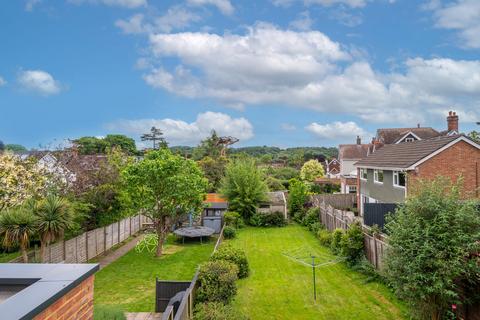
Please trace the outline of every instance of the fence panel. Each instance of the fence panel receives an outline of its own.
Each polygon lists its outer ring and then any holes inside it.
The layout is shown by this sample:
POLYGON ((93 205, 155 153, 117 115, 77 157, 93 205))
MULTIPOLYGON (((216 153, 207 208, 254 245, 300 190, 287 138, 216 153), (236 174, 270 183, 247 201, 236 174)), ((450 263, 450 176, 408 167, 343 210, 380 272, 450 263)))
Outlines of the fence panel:
POLYGON ((390 213, 394 213, 398 205, 391 203, 364 203, 364 214, 363 218, 364 220, 364 224, 368 226, 378 225, 382 229, 384 229, 385 223, 385 219, 386 215, 390 213))
POLYGON ((95 230, 91 230, 93 231, 89 231, 85 234, 87 234, 87 260, 89 260, 95 257, 96 257, 96 237, 95 239, 96 234, 95 230))
POLYGON ((65 263, 76 263, 78 262, 77 255, 77 247, 76 240, 77 242, 77 237, 65 241, 65 263))
POLYGON ((112 246, 113 246, 119 243, 119 222, 115 222, 117 223, 112 224, 112 246))
POLYGON ((48 252, 49 258, 48 260, 44 260, 53 263, 60 263, 64 261, 65 260, 64 251, 64 241, 59 241, 59 242, 52 244, 48 246, 46 251, 48 252))

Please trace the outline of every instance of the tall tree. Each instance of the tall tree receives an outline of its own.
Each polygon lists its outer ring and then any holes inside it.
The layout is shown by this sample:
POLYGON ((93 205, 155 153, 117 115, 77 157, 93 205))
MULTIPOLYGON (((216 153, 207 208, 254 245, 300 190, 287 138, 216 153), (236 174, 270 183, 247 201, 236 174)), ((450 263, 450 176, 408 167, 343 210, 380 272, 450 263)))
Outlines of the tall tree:
POLYGON ((240 213, 247 223, 255 213, 258 207, 261 202, 267 200, 266 193, 268 190, 263 173, 258 169, 254 160, 250 158, 241 158, 233 161, 227 165, 225 177, 222 182, 220 192, 229 202, 229 208, 233 211, 240 213))
POLYGON ((73 144, 77 147, 80 154, 104 154, 107 147, 107 143, 101 138, 85 136, 77 139, 73 140, 73 144))
POLYGON ((302 167, 300 173, 301 179, 308 182, 313 182, 318 178, 322 178, 325 174, 325 172, 323 167, 319 161, 315 160, 308 160, 302 167))
POLYGON ((3 238, 3 245, 8 248, 18 245, 21 251, 24 263, 28 263, 28 255, 27 251, 31 240, 36 231, 37 225, 37 220, 34 214, 21 205, 19 207, 11 208, 2 212, 0 215, 0 234, 3 238))
POLYGON ((205 175, 209 182, 208 192, 216 192, 220 187, 221 181, 225 175, 225 171, 228 160, 224 157, 220 157, 216 159, 212 158, 208 156, 197 162, 198 163, 205 175))
POLYGON ((215 130, 212 130, 211 135, 200 142, 200 143, 194 150, 193 155, 194 159, 199 160, 203 159, 205 157, 209 157, 213 159, 220 157, 222 151, 222 147, 220 143, 220 138, 217 134, 215 130))
POLYGON ((118 134, 109 134, 103 139, 106 143, 109 149, 116 148, 118 148, 125 153, 129 154, 130 155, 134 155, 137 151, 135 140, 124 135, 118 134))
POLYGON ((5 150, 13 152, 25 152, 29 150, 24 146, 19 144, 18 144, 6 144, 5 146, 5 150))
POLYGON ((141 140, 144 141, 152 141, 154 150, 161 148, 165 148, 168 147, 168 144, 163 136, 163 131, 162 133, 161 129, 157 128, 155 127, 156 126, 152 127, 149 133, 146 133, 141 136, 141 140))
POLYGON ((386 256, 386 272, 391 284, 399 296, 413 306, 412 310, 419 318, 436 320, 445 319, 451 305, 461 303, 457 285, 465 280, 472 281, 479 281, 480 267, 480 258, 472 254, 480 251, 480 219, 475 202, 462 200, 460 189, 460 182, 452 185, 448 179, 438 177, 434 182, 423 181, 414 192, 414 196, 408 198, 405 204, 398 209, 386 226, 389 237, 389 249, 386 256))
POLYGON ((195 162, 173 154, 165 147, 157 151, 148 152, 143 160, 129 165, 123 172, 122 176, 134 204, 146 216, 152 219, 158 237, 157 256, 161 256, 164 242, 172 224, 180 217, 188 213, 198 214, 202 210, 203 201, 208 183, 200 169, 195 162))

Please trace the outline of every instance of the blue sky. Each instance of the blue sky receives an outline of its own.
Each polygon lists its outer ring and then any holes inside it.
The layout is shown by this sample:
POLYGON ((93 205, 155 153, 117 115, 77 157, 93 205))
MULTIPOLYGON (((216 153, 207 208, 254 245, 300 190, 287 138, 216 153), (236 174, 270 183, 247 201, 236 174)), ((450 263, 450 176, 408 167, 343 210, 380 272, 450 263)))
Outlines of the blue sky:
POLYGON ((29 147, 54 146, 66 139, 87 135, 102 136, 111 133, 124 133, 136 139, 153 125, 162 128, 172 145, 194 145, 213 129, 240 138, 240 145, 317 146, 353 142, 357 134, 369 140, 377 128, 421 125, 446 129, 446 112, 455 109, 460 116, 461 130, 466 132, 475 129, 480 113, 480 0, 441 1, 371 0, 273 0, 260 1, 206 0, 161 1, 157 0, 19 0, 0 3, 0 139, 7 143, 20 143, 29 147))

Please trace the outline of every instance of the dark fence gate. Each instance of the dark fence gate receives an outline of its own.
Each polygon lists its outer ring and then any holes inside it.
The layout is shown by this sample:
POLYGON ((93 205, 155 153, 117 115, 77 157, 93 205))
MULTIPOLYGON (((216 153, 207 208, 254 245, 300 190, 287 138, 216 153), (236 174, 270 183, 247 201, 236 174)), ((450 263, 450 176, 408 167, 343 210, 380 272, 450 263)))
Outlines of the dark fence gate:
POLYGON ((382 229, 384 229, 385 223, 385 216, 391 213, 394 213, 397 207, 397 204, 389 203, 364 203, 364 213, 363 217, 365 225, 369 226, 378 225, 382 229))
POLYGON ((170 299, 178 293, 186 290, 190 286, 191 282, 187 281, 163 281, 156 279, 156 293, 155 308, 155 312, 163 313, 167 307, 170 299))

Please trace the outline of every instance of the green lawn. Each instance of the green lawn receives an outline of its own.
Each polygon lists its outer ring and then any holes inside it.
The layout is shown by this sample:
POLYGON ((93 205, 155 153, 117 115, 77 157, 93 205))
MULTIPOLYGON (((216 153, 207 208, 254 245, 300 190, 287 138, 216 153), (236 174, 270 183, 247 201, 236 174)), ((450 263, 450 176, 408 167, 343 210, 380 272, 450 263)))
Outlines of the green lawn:
POLYGON ((0 253, 0 263, 7 263, 12 260, 16 258, 22 254, 18 251, 16 252, 8 253, 2 252, 4 253, 0 253))
POLYGON ((150 253, 137 253, 134 249, 96 274, 95 285, 95 305, 116 305, 124 311, 135 312, 149 312, 154 311, 155 285, 155 278, 166 280, 183 280, 190 281, 194 276, 197 266, 208 259, 212 252, 216 239, 212 238, 210 242, 202 244, 195 242, 183 244, 174 243, 170 237, 164 255, 158 259, 150 253))
POLYGON ((366 283, 364 276, 351 270, 341 263, 316 268, 317 302, 313 301, 312 268, 304 265, 291 257, 302 258, 298 260, 308 261, 309 253, 320 257, 318 262, 325 263, 336 259, 326 248, 321 246, 312 233, 297 225, 291 225, 284 228, 248 228, 240 230, 236 239, 231 241, 234 245, 245 249, 251 266, 251 276, 238 282, 239 291, 234 303, 234 307, 254 320, 272 319, 402 319, 405 312, 405 307, 395 299, 389 290, 381 284, 375 283, 366 283))

